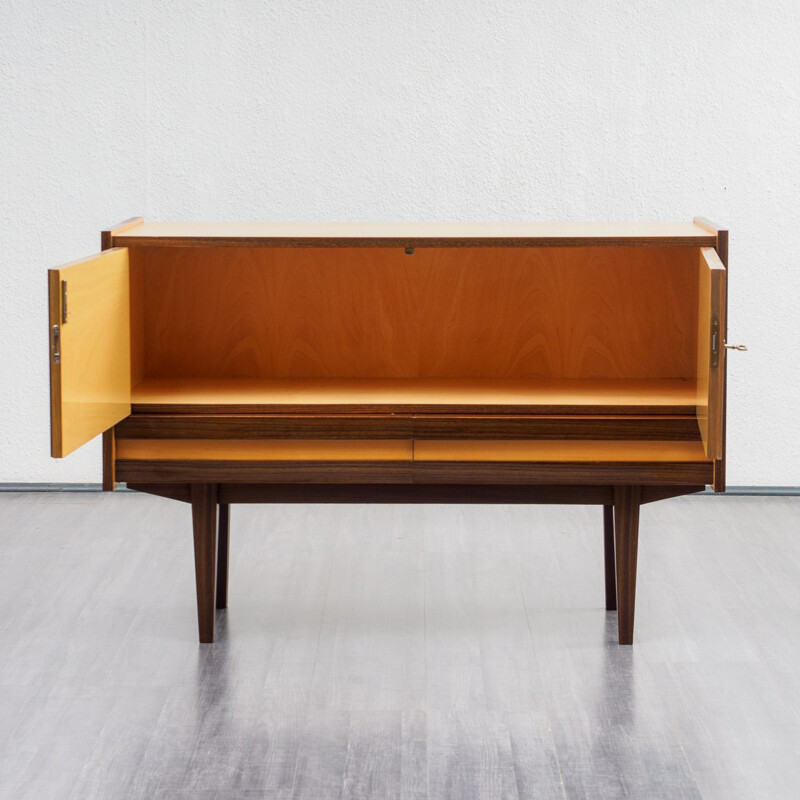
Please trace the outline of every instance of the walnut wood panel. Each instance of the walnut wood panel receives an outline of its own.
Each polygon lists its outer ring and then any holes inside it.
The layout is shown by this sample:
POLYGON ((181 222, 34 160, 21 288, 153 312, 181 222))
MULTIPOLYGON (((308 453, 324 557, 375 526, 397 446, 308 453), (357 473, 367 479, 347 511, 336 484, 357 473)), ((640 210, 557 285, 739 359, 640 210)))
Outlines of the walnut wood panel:
POLYGON ((130 289, 130 328, 131 350, 130 356, 131 384, 133 388, 145 378, 145 357, 144 342, 146 321, 144 312, 146 300, 142 267, 144 259, 142 250, 138 248, 129 248, 130 289))
MULTIPOLYGON (((613 502, 614 486, 554 485, 527 485, 423 484, 335 484, 325 483, 288 484, 239 483, 219 485, 219 503, 447 503, 470 504, 580 504, 607 505, 613 502)), ((142 484, 128 482, 129 489, 184 502, 191 501, 189 484, 160 483, 142 484)), ((641 503, 645 503, 704 491, 705 486, 642 486, 641 503)))
POLYGON ((533 416, 487 415, 451 416, 429 414, 413 416, 413 435, 415 439, 509 439, 532 438, 540 439, 621 440, 690 441, 699 439, 699 433, 696 416, 664 416, 609 415, 597 416, 579 415, 559 416, 539 415, 533 416))
POLYGON ((711 463, 623 462, 599 463, 533 462, 451 462, 323 461, 172 461, 117 460, 117 476, 119 480, 134 483, 176 483, 217 481, 227 483, 408 483, 556 485, 565 484, 588 485, 606 485, 629 484, 635 480, 642 485, 708 485, 713 477, 711 463))
POLYGON ((710 458, 722 459, 724 402, 724 363, 725 355, 724 342, 726 295, 726 271, 714 248, 704 248, 700 250, 698 302, 697 394, 697 413, 699 429, 706 452, 710 458), (715 340, 717 356, 716 363, 712 362, 712 344, 715 340), (715 333, 711 325, 716 321, 718 329, 715 333))
POLYGON ((447 503, 470 504, 546 504, 553 503, 601 505, 613 502, 613 486, 554 485, 546 486, 495 485, 401 484, 243 484, 221 484, 219 490, 220 502, 231 503, 447 503))
MULTIPOLYGON (((715 461, 715 473, 713 487, 715 492, 724 492, 726 488, 726 455, 727 439, 726 435, 727 423, 727 352, 722 352, 722 385, 723 389, 722 410, 722 428, 721 457, 715 461)), ((729 232, 707 219, 698 217, 693 220, 695 224, 716 235, 716 250, 719 258, 726 270, 726 289, 724 301, 724 306, 725 325, 723 331, 723 340, 728 341, 727 313, 729 286, 729 262, 728 258, 729 240, 729 232)))
MULTIPOLYGON (((116 456, 115 451, 115 432, 113 428, 103 432, 102 447, 102 491, 112 491, 116 488, 115 465, 116 456)), ((143 223, 143 217, 132 217, 107 230, 101 231, 101 250, 105 251, 114 248, 113 237, 131 229, 143 223)), ((141 371, 137 371, 133 363, 131 365, 131 383, 141 377, 141 371)), ((130 251, 128 255, 129 263, 129 276, 130 274, 130 251)))
POLYGON ((190 460, 224 462, 230 461, 265 462, 306 462, 330 461, 335 462, 360 461, 412 461, 413 447, 411 440, 344 440, 330 439, 322 440, 240 439, 236 440, 184 439, 177 440, 131 439, 121 439, 117 447, 117 461, 185 461, 190 460))
POLYGON ((671 379, 439 379, 423 378, 401 379, 353 379, 173 378, 160 378, 142 382, 133 389, 133 409, 135 413, 184 413, 207 414, 266 413, 301 414, 458 413, 504 414, 508 413, 567 414, 646 414, 693 415, 696 411, 697 392, 695 380, 671 379))
POLYGON ((658 485, 662 484, 694 486, 711 484, 713 476, 713 462, 586 462, 503 462, 495 461, 477 462, 418 462, 414 462, 413 477, 414 483, 529 484, 541 484, 626 485, 635 481, 642 485, 658 485))
POLYGON ((213 482, 241 483, 412 483, 412 463, 407 461, 338 461, 333 460, 315 461, 233 461, 163 460, 157 461, 135 460, 117 460, 117 475, 119 480, 135 484, 213 482))
POLYGON ((713 245, 715 236, 702 225, 691 223, 644 223, 514 222, 388 223, 285 223, 281 222, 231 223, 188 223, 150 222, 125 231, 112 232, 117 245, 198 246, 240 246, 343 247, 470 246, 561 246, 616 245, 713 245))
POLYGON ((62 457, 107 430, 130 413, 130 353, 128 252, 125 248, 111 250, 49 271, 50 309, 51 435, 51 452, 54 457, 62 457), (66 281, 66 309, 62 287, 62 281, 66 281), (58 331, 58 343, 55 338, 55 325, 58 331))
POLYGON ((427 415, 402 416, 398 415, 263 415, 133 414, 115 427, 117 438, 235 439, 240 438, 350 438, 487 439, 551 438, 560 439, 645 439, 661 441, 679 440, 690 441, 700 439, 696 416, 555 416, 473 415, 465 416, 427 415))
MULTIPOLYGON (((722 411, 722 450, 720 458, 715 461, 715 472, 713 488, 715 492, 724 492, 726 488, 726 462, 727 440, 727 366, 728 362, 727 351, 723 350, 722 357, 723 370, 722 385, 723 390, 722 411)), ((729 264, 728 259, 729 231, 719 229, 717 233, 717 253, 726 270, 726 288, 724 300, 724 311, 725 323, 723 331, 723 340, 728 342, 728 306, 729 284, 729 264)))
POLYGON ((133 305, 135 362, 146 378, 210 377, 299 378, 693 378, 696 367, 697 308, 697 247, 478 248, 421 248, 412 256, 397 248, 152 248, 132 258, 133 305))
MULTIPOLYGON (((412 416, 384 415, 342 415, 320 416, 314 414, 294 415, 231 415, 161 414, 133 414, 118 425, 116 429, 118 438, 149 439, 265 439, 269 438, 320 439, 412 439, 412 416)), ((691 419, 696 431, 696 418, 691 419)))

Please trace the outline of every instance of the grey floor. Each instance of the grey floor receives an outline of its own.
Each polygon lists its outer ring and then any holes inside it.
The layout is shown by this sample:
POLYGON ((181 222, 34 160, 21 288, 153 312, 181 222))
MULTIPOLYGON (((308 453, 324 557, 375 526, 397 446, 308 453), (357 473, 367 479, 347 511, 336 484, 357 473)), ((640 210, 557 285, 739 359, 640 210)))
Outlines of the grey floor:
POLYGON ((230 610, 219 619, 218 644, 200 647, 196 641, 190 513, 184 504, 128 493, 3 494, 0 501, 0 799, 23 798, 392 798, 799 798, 800 786, 800 498, 694 497, 648 505, 642 511, 636 645, 617 647, 615 615, 603 611, 601 510, 581 507, 243 506, 233 507, 230 610))

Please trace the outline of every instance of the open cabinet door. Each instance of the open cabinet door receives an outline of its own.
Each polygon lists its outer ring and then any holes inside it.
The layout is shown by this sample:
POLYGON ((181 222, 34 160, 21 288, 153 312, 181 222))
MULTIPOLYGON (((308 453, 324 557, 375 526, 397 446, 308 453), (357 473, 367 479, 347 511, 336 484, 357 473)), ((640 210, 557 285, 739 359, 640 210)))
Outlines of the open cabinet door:
POLYGON ((697 389, 697 416, 702 439, 707 457, 721 460, 723 449, 724 381, 724 360, 725 356, 724 341, 726 326, 725 316, 727 275, 726 270, 715 249, 708 247, 700 250, 699 279, 697 389))
POLYGON ((53 457, 63 457, 128 416, 131 410, 129 278, 128 248, 114 248, 94 256, 49 271, 50 368, 51 390, 51 453, 53 457))

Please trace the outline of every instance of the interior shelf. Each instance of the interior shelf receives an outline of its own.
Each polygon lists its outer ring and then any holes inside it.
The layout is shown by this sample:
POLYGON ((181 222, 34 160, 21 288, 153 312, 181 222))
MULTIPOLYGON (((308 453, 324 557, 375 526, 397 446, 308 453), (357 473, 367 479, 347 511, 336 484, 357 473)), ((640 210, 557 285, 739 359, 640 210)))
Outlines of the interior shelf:
POLYGON ((154 413, 463 413, 687 414, 694 414, 697 406, 697 381, 685 379, 450 379, 409 378, 405 379, 320 378, 265 379, 261 378, 153 378, 140 381, 132 391, 133 412, 154 413))
POLYGON ((123 439, 117 443, 117 459, 124 461, 251 461, 266 462, 321 461, 487 462, 570 463, 588 462, 599 463, 655 463, 664 462, 693 463, 709 461, 700 442, 508 440, 449 440, 445 441, 377 440, 147 440, 123 439))

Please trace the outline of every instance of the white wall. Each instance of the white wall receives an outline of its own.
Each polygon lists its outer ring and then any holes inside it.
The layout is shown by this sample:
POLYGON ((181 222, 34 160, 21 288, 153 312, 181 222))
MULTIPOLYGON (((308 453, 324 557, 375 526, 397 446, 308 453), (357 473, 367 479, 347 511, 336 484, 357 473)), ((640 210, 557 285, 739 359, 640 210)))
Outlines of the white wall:
POLYGON ((0 481, 98 482, 100 443, 93 442, 62 462, 48 458, 46 268, 98 250, 100 229, 137 213, 151 220, 686 220, 702 214, 730 227, 730 338, 748 343, 751 352, 731 356, 729 384, 729 482, 733 485, 800 485, 800 329, 797 236, 800 190, 800 3, 787 0, 758 3, 643 0, 607 2, 303 0, 275 2, 4 0, 0 4, 0 481))

